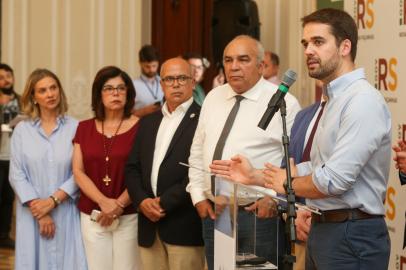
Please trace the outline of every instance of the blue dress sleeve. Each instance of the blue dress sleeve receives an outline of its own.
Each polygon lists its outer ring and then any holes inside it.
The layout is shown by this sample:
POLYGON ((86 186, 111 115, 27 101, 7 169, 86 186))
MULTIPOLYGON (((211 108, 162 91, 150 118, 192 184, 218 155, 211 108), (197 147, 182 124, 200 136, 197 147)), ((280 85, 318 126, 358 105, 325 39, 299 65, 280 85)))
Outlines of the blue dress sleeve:
POLYGON ((10 183, 21 202, 23 204, 39 197, 35 189, 27 176, 27 170, 26 170, 23 158, 23 127, 25 123, 20 123, 16 128, 13 133, 11 140, 10 153, 10 173, 9 180, 10 178, 10 183))

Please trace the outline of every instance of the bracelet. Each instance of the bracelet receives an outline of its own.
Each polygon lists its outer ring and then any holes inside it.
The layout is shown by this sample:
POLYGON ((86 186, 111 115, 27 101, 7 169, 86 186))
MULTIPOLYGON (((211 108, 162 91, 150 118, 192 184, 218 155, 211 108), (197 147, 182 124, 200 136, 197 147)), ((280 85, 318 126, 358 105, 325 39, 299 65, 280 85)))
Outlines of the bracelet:
POLYGON ((53 200, 55 208, 60 204, 61 204, 61 200, 58 198, 52 195, 48 196, 53 200))

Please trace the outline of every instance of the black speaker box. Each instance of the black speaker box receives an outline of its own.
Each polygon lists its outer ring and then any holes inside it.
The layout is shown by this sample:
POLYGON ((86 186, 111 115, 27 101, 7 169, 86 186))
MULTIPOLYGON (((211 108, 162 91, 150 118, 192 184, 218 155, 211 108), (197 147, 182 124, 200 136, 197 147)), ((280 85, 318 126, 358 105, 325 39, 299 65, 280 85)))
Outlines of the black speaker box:
POLYGON ((260 38, 260 24, 257 5, 253 0, 215 0, 213 7, 212 30, 212 45, 214 62, 218 65, 222 63, 223 52, 226 45, 235 37, 239 35, 244 34, 251 36, 259 40, 260 38))

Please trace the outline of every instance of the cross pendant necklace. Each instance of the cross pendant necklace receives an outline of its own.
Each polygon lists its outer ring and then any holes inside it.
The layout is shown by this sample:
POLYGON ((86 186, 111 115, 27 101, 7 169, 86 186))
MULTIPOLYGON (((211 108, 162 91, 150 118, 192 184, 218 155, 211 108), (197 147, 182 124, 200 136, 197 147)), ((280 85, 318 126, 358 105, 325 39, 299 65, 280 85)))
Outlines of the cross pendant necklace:
POLYGON ((109 186, 112 180, 109 176, 109 163, 110 159, 109 157, 111 150, 113 142, 115 138, 118 133, 123 121, 123 118, 122 118, 119 123, 117 128, 113 136, 111 137, 110 138, 109 144, 107 144, 106 139, 107 141, 104 131, 104 119, 102 122, 102 132, 103 146, 105 158, 105 169, 106 173, 104 178, 101 180, 104 182, 105 186, 109 186))
POLYGON ((103 179, 103 183, 104 182, 106 186, 109 186, 109 184, 111 181, 111 179, 108 175, 107 173, 106 175, 103 179))

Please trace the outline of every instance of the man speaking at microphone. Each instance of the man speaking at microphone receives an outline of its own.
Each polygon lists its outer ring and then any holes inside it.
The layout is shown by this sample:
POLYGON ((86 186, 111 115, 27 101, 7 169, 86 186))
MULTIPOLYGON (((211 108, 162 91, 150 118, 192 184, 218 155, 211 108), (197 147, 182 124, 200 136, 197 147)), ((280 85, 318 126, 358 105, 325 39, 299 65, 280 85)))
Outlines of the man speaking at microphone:
MULTIPOLYGON (((242 153, 250 158, 255 165, 260 167, 266 162, 271 161, 280 164, 283 155, 282 138, 282 120, 278 112, 272 120, 266 130, 258 129, 257 124, 267 108, 268 102, 277 90, 277 86, 267 81, 262 77, 264 50, 260 42, 248 36, 243 35, 235 38, 225 48, 223 58, 225 73, 228 83, 214 89, 208 94, 202 107, 198 125, 194 138, 188 163, 193 167, 207 170, 213 159, 228 159, 238 153, 242 153)), ((203 237, 205 242, 206 254, 209 270, 213 270, 214 260, 214 221, 215 217, 214 208, 214 187, 210 175, 192 168, 188 171, 190 182, 187 188, 191 195, 193 203, 203 221, 203 237)), ((257 219, 256 246, 257 255, 270 259, 275 263, 277 236, 272 230, 275 225, 276 219, 257 219)), ((287 112, 287 126, 290 131, 296 113, 300 110, 300 105, 292 95, 286 94, 287 112)), ((244 211, 244 207, 239 207, 238 219, 239 223, 239 237, 244 233, 254 235, 243 221, 250 218, 253 212, 244 211)), ((258 209, 259 214, 264 209, 258 209)))
MULTIPOLYGON (((390 240, 384 218, 385 211, 384 204, 389 173, 391 150, 391 116, 385 101, 381 94, 367 82, 363 69, 356 69, 354 62, 357 50, 358 33, 355 21, 347 12, 334 9, 321 9, 303 18, 303 32, 302 43, 307 62, 309 76, 321 80, 328 99, 314 137, 310 155, 310 162, 297 164, 297 174, 292 183, 293 188, 297 196, 305 197, 307 205, 320 208, 322 215, 312 215, 312 223, 307 243, 306 256, 306 270, 332 270, 387 269, 390 255, 390 240)), ((254 170, 249 168, 248 160, 235 156, 231 162, 215 162, 214 171, 224 177, 248 184, 264 185, 284 194, 285 171, 271 164, 267 164, 267 170, 252 177, 254 170)))

